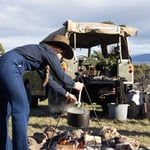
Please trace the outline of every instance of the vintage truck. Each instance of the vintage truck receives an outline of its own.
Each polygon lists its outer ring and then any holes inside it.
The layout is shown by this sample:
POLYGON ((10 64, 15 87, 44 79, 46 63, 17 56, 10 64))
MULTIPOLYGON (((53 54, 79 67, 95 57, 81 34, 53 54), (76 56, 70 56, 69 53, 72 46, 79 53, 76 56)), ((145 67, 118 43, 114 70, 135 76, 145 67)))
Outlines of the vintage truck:
MULTIPOLYGON (((134 82, 134 70, 130 53, 128 45, 128 37, 133 36, 137 34, 137 29, 135 28, 124 25, 116 25, 112 23, 106 22, 74 22, 70 20, 67 20, 62 27, 55 31, 51 33, 45 38, 41 42, 46 42, 50 40, 55 34, 59 34, 64 35, 69 38, 70 44, 74 51, 74 58, 71 60, 65 60, 67 64, 67 73, 75 80, 79 80, 85 83, 85 89, 82 93, 82 101, 89 103, 97 103, 102 105, 105 110, 107 103, 113 102, 118 103, 125 103, 124 99, 119 98, 124 96, 124 94, 130 89, 131 89, 134 82), (99 51, 103 56, 103 60, 107 59, 109 63, 111 55, 111 49, 115 49, 118 55, 117 63, 115 65, 115 71, 113 71, 111 76, 106 68, 104 72, 104 63, 102 66, 100 59, 97 66, 101 66, 96 68, 96 64, 93 68, 93 62, 88 63, 82 58, 90 58, 94 51, 99 51), (91 75, 91 65, 93 69, 94 67, 94 71, 91 75), (85 69, 81 69, 82 66, 85 69), (82 55, 81 57, 80 52, 82 55)), ((29 95, 30 101, 32 101, 35 106, 37 106, 38 99, 43 99, 47 98, 48 94, 48 90, 42 89, 40 81, 40 77, 34 77, 34 75, 30 75, 26 73, 23 78, 25 82, 25 85, 29 95)), ((35 71, 34 74, 39 75, 35 71)))

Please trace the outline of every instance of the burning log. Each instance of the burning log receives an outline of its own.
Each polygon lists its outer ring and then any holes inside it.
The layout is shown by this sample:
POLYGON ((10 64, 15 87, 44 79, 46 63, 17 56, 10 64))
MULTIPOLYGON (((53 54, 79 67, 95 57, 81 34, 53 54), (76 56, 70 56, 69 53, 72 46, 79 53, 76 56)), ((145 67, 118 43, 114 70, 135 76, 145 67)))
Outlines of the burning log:
POLYGON ((121 135, 117 132, 116 128, 104 126, 104 127, 101 128, 100 133, 102 137, 102 140, 110 140, 116 137, 120 136, 121 135))
POLYGON ((52 127, 46 127, 44 131, 44 132, 46 135, 48 139, 49 139, 57 135, 60 131, 52 127))
POLYGON ((28 137, 28 144, 29 150, 40 150, 40 149, 42 146, 42 144, 38 144, 36 140, 32 137, 28 137))
POLYGON ((140 144, 139 141, 137 141, 131 138, 124 136, 120 135, 115 128, 108 127, 104 126, 103 128, 102 126, 101 133, 100 131, 102 138, 102 144, 108 147, 110 147, 114 148, 118 150, 136 150, 138 149, 140 144))
POLYGON ((77 139, 81 138, 81 137, 84 132, 82 129, 76 129, 78 130, 73 130, 71 135, 73 139, 77 139))
POLYGON ((56 150, 76 150, 76 148, 75 144, 69 144, 65 145, 57 144, 56 146, 56 150))
POLYGON ((140 145, 140 142, 126 136, 119 136, 121 137, 117 140, 116 141, 116 149, 119 150, 124 150, 126 147, 126 150, 138 150, 140 145))
POLYGON ((93 145, 93 146, 97 145, 101 145, 102 141, 101 137, 99 136, 91 135, 87 133, 84 135, 85 144, 88 145, 93 145))
POLYGON ((37 133, 34 133, 32 137, 36 140, 38 144, 43 143, 45 143, 47 138, 45 134, 44 133, 40 133, 36 132, 37 133))
POLYGON ((139 149, 135 149, 131 143, 127 142, 126 143, 120 144, 116 144, 115 150, 137 150, 139 149))

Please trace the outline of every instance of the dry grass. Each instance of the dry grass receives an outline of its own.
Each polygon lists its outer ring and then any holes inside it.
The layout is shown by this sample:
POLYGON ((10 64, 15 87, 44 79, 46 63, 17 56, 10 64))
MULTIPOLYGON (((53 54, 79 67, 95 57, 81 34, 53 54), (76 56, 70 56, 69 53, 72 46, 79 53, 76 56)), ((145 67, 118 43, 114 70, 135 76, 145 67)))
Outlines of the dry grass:
MULTIPOLYGON (((98 113, 98 120, 93 114, 90 119, 90 124, 88 129, 85 130, 92 130, 97 133, 99 132, 101 127, 106 126, 108 126, 115 127, 121 135, 125 135, 129 137, 131 137, 139 141, 140 141, 141 145, 139 146, 143 147, 147 147, 150 146, 150 123, 148 119, 138 119, 140 120, 132 119, 128 119, 124 121, 120 121, 108 119, 108 118, 101 115, 101 113, 98 113)), ((67 123, 66 116, 64 115, 61 116, 56 114, 55 115, 50 114, 48 110, 47 101, 43 101, 45 102, 40 102, 39 106, 40 107, 36 109, 32 109, 31 112, 29 121, 28 134, 29 136, 36 132, 44 132, 42 131, 46 128, 44 127, 51 126, 56 127, 60 129, 67 130, 71 129, 73 127, 68 126, 67 123)))

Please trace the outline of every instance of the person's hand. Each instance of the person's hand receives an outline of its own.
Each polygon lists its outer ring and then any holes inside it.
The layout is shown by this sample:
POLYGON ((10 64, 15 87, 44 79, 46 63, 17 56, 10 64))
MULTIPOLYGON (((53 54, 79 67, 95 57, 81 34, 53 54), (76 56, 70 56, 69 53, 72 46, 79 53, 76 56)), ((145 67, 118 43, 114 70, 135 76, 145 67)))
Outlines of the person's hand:
POLYGON ((67 92, 65 96, 66 96, 68 100, 74 103, 78 101, 77 100, 76 96, 68 92, 67 92))
POLYGON ((79 91, 81 91, 83 88, 84 87, 83 83, 79 82, 75 82, 75 87, 74 88, 79 91))

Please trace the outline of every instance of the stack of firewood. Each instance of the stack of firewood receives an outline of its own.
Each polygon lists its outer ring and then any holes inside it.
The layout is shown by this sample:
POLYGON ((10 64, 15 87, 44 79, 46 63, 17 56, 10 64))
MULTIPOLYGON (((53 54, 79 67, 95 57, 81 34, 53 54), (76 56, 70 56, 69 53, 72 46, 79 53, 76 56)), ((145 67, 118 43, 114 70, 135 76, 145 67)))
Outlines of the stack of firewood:
POLYGON ((116 150, 138 150, 140 145, 140 142, 135 140, 135 139, 130 138, 126 136, 119 134, 117 130, 115 129, 117 128, 109 127, 102 127, 101 131, 102 143, 102 147, 106 148, 111 147, 115 149, 116 150))

